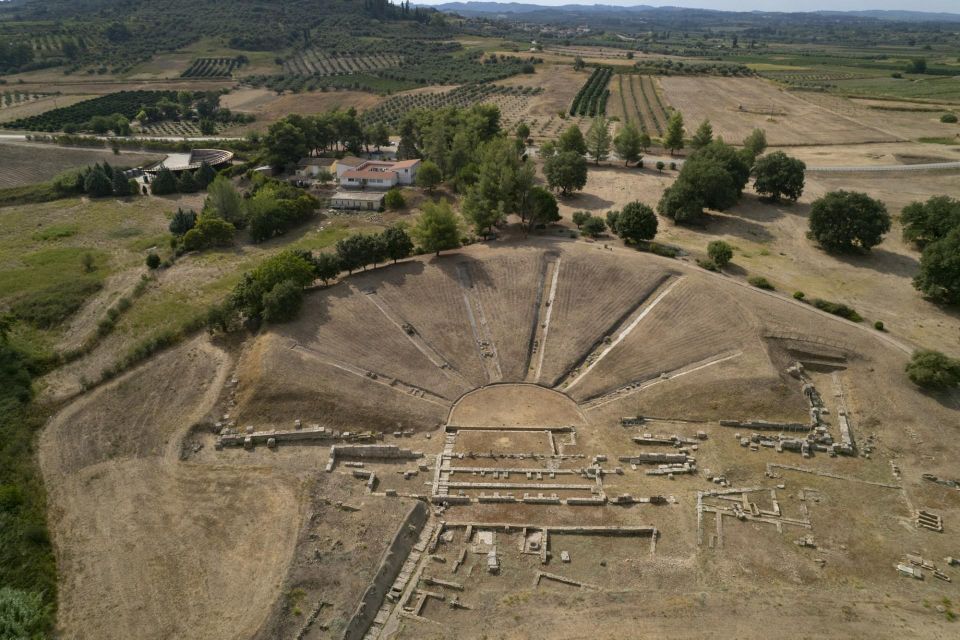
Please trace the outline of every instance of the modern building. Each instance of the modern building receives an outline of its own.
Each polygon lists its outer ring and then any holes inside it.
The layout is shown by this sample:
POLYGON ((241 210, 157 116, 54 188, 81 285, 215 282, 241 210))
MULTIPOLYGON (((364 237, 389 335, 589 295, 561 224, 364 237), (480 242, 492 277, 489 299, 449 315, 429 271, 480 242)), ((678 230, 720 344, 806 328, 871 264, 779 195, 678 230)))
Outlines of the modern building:
POLYGON ((213 149, 195 149, 187 153, 176 153, 170 154, 162 161, 151 166, 144 167, 143 171, 152 176, 165 167, 176 174, 185 171, 193 171, 197 169, 205 162, 212 167, 219 169, 229 164, 232 160, 234 155, 232 151, 213 149))
POLYGON ((382 209, 384 200, 384 192, 370 191, 355 191, 339 190, 330 198, 330 207, 336 209, 350 209, 376 211, 382 209))
POLYGON ((414 159, 396 162, 380 161, 366 161, 356 166, 340 172, 338 163, 338 177, 341 187, 352 189, 380 189, 385 190, 400 185, 413 185, 421 160, 414 159))

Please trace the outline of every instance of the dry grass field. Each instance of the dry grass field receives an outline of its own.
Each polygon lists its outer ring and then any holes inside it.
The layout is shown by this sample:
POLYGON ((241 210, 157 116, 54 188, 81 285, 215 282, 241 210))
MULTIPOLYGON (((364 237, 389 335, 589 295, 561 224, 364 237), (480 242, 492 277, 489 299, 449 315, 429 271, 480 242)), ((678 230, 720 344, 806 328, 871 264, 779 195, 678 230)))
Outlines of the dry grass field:
POLYGON ((920 395, 902 376, 908 350, 896 339, 678 260, 545 236, 524 243, 500 242, 369 270, 310 294, 300 319, 243 341, 217 345, 204 336, 156 358, 63 409, 40 439, 44 476, 58 479, 51 494, 53 535, 62 567, 62 637, 328 638, 347 629, 370 580, 386 589, 401 574, 396 599, 376 599, 371 638, 624 637, 624 620, 630 620, 630 635, 771 637, 757 619, 809 630, 808 637, 947 638, 952 626, 935 604, 958 600, 960 575, 941 560, 954 551, 950 536, 915 528, 914 509, 936 510, 948 525, 960 516, 960 494, 920 479, 921 473, 951 474, 953 399, 920 395), (784 370, 800 360, 823 399, 831 434, 841 410, 850 418, 859 457, 744 448, 720 419, 807 421, 802 385, 784 370), (217 449, 214 422, 288 431, 296 419, 334 429, 384 432, 381 443, 424 453, 422 458, 340 461, 324 474, 330 442, 217 449), (618 459, 648 452, 693 455, 695 474, 647 475, 652 467, 618 459), (893 566, 908 553, 920 553, 956 580, 898 578, 893 566), (630 439, 645 432, 693 438, 684 448, 638 445, 630 439), (417 495, 435 504, 425 526, 402 524, 417 495), (623 496, 665 496, 664 504, 614 505, 623 496), (541 348, 544 360, 540 385, 524 383, 541 348), (533 504, 504 496, 553 496, 561 503, 533 504), (641 426, 621 426, 621 416, 649 416, 641 426), (397 554, 386 554, 395 533, 407 540, 397 554), (468 502, 445 505, 439 486, 468 502), (621 527, 619 535, 601 535, 590 527, 621 527), (396 571, 375 579, 381 560, 396 571), (606 503, 576 506, 563 500, 597 500, 606 503), (815 548, 793 544, 810 534, 815 548), (499 570, 486 569, 493 548, 499 570), (734 517, 734 499, 748 517, 734 517), (733 499, 711 493, 725 487, 733 499), (724 476, 728 487, 707 481, 724 476))
POLYGON ((347 91, 312 92, 308 93, 278 95, 272 90, 245 87, 236 90, 221 98, 221 105, 239 113, 253 114, 257 118, 254 123, 224 130, 224 134, 237 135, 252 130, 262 131, 272 123, 290 114, 312 115, 320 112, 339 108, 344 109, 353 107, 360 111, 374 106, 382 99, 378 96, 370 93, 347 91))
POLYGON ((807 101, 764 80, 752 78, 733 78, 663 77, 660 81, 669 103, 683 114, 689 130, 693 131, 702 120, 709 119, 713 125, 714 133, 731 142, 739 142, 755 128, 766 129, 769 143, 777 146, 815 144, 847 144, 897 141, 900 136, 881 130, 859 120, 807 101))

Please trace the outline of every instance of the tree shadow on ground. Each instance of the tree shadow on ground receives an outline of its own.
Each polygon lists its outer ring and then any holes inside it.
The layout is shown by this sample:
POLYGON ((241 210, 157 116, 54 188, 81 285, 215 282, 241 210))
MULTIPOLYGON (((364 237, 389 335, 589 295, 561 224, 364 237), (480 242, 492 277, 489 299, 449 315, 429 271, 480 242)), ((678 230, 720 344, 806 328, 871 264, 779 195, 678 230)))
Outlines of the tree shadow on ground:
POLYGON ((577 209, 582 209, 594 211, 601 210, 608 210, 613 206, 614 202, 590 193, 580 192, 561 197, 560 202, 567 206, 577 209))
POLYGON ((883 248, 874 248, 867 252, 835 253, 828 254, 838 261, 849 266, 873 270, 879 272, 907 278, 911 278, 919 272, 919 261, 912 256, 900 254, 883 248))
POLYGON ((774 235, 762 224, 726 213, 714 212, 709 212, 705 217, 704 225, 695 227, 699 231, 706 235, 728 235, 763 244, 774 241, 774 235))

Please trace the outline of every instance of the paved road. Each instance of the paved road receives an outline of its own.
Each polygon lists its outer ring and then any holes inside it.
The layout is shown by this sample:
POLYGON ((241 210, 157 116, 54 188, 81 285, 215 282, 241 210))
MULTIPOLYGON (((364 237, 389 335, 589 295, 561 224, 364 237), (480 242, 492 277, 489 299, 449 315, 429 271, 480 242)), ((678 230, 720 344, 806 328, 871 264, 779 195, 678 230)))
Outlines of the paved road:
MULTIPOLYGON (((863 165, 859 166, 851 165, 829 166, 807 166, 807 173, 846 173, 869 172, 904 172, 934 170, 953 170, 960 169, 960 161, 946 162, 915 164, 863 165)), ((657 162, 662 161, 667 167, 672 161, 679 167, 685 162, 681 158, 666 156, 652 156, 648 155, 643 158, 645 168, 655 168, 657 162)), ((536 147, 528 147, 527 152, 530 157, 538 157, 538 151, 536 147)), ((621 162, 613 152, 607 162, 621 162)))

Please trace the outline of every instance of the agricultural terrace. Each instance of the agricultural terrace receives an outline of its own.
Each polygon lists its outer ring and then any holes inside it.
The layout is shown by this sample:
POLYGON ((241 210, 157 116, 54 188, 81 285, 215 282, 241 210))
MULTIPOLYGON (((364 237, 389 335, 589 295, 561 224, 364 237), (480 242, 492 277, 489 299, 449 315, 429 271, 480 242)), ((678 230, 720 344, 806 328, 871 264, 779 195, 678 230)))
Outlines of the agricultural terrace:
POLYGON ((190 65, 180 76, 184 78, 200 78, 231 77, 234 71, 240 68, 246 61, 246 56, 239 56, 235 57, 219 57, 197 58, 190 65))
POLYGON ((394 53, 376 53, 369 55, 331 55, 320 49, 311 49, 299 53, 285 60, 283 65, 284 73, 303 76, 328 76, 356 74, 393 68, 400 67, 405 59, 402 55, 394 53))
POLYGON ((391 97, 363 113, 361 118, 364 124, 382 123, 395 128, 409 112, 415 109, 434 109, 450 107, 467 108, 476 104, 491 103, 508 107, 501 112, 506 116, 505 121, 522 116, 526 99, 542 92, 540 87, 508 86, 490 84, 471 84, 446 91, 430 92, 426 91, 399 95, 391 97))

